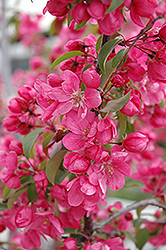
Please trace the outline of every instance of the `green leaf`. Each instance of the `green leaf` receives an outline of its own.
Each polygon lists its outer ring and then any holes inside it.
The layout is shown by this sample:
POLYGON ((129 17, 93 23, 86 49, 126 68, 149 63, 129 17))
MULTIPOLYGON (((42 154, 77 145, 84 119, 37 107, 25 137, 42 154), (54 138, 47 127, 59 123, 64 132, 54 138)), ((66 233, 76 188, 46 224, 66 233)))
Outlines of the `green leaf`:
POLYGON ((57 184, 61 184, 61 183, 65 178, 66 177, 67 177, 70 172, 68 171, 64 172, 60 172, 56 174, 55 180, 57 184))
POLYGON ((0 203, 0 211, 2 211, 8 208, 6 203, 0 203))
POLYGON ((127 118, 125 114, 123 114, 119 111, 118 113, 120 126, 120 131, 118 135, 120 140, 121 137, 123 133, 124 134, 126 130, 127 124, 127 118))
POLYGON ((37 193, 35 183, 34 183, 30 185, 27 191, 27 196, 30 202, 32 202, 35 198, 37 195, 37 193))
POLYGON ((58 58, 52 63, 51 68, 52 69, 59 64, 64 61, 73 57, 80 55, 84 55, 84 53, 80 51, 69 51, 71 52, 67 52, 58 58))
POLYGON ((98 52, 101 46, 102 39, 102 35, 101 34, 97 40, 96 45, 96 54, 98 52))
POLYGON ((9 209, 11 209, 13 205, 14 202, 28 189, 28 185, 27 187, 25 187, 15 192, 9 199, 7 203, 8 210, 9 209))
POLYGON ((45 128, 39 128, 32 131, 32 132, 25 136, 25 138, 23 140, 23 148, 24 154, 27 159, 29 159, 31 150, 34 144, 38 137, 42 132, 45 128))
POLYGON ((54 133, 47 135, 44 139, 42 144, 43 148, 43 153, 45 150, 45 149, 51 140, 55 133, 54 133))
POLYGON ((138 246, 137 244, 139 250, 141 250, 145 244, 149 239, 150 237, 150 233, 148 229, 146 228, 139 230, 136 235, 137 242, 138 246))
POLYGON ((83 21, 79 24, 77 23, 75 23, 74 31, 75 29, 76 31, 79 30, 85 26, 87 22, 83 21))
POLYGON ((111 40, 104 44, 100 51, 98 56, 98 60, 99 66, 103 73, 106 73, 106 71, 105 67, 106 61, 109 55, 115 47, 117 45, 124 40, 120 37, 112 40, 111 40))
MULTIPOLYGON (((112 60, 112 67, 115 68, 119 63, 125 54, 127 50, 126 48, 121 50, 120 50, 112 60)), ((124 65, 125 61, 126 60, 124 60, 121 66, 122 67, 124 65)))
POLYGON ((143 210, 147 207, 145 206, 141 207, 140 207, 136 209, 137 214, 138 218, 139 219, 141 215, 142 210, 143 210))
POLYGON ((122 231, 124 230, 120 231, 125 234, 127 237, 129 239, 135 243, 137 243, 137 242, 136 238, 132 236, 132 234, 127 231, 122 231))
POLYGON ((119 7, 124 1, 125 0, 112 0, 111 3, 111 4, 106 13, 104 14, 107 14, 113 11, 119 7))
POLYGON ((32 176, 25 176, 21 178, 21 183, 22 185, 30 183, 34 183, 35 182, 32 176))
POLYGON ((157 105, 161 108, 164 109, 165 107, 165 99, 164 99, 157 105))
POLYGON ((116 112, 123 108, 123 107, 128 101, 130 97, 131 91, 129 91, 126 95, 118 99, 114 100, 108 102, 105 107, 101 110, 99 111, 104 112, 116 112))
POLYGON ((83 68, 82 73, 86 71, 86 70, 92 66, 92 64, 89 64, 87 65, 83 68))
POLYGON ((5 201, 7 197, 10 193, 12 189, 8 188, 10 187, 5 186, 3 190, 3 195, 2 196, 5 201))
POLYGON ((54 185, 55 177, 59 167, 64 157, 67 152, 67 150, 61 150, 57 152, 48 162, 46 168, 46 175, 49 181, 54 185))
POLYGON ((101 87, 105 87, 104 86, 110 76, 114 69, 112 66, 112 60, 110 60, 106 63, 105 67, 106 71, 105 70, 105 74, 102 74, 101 79, 101 87))
POLYGON ((68 20, 67 24, 68 22, 68 27, 69 27, 71 22, 73 19, 71 16, 71 9, 70 9, 67 16, 67 22, 68 20))

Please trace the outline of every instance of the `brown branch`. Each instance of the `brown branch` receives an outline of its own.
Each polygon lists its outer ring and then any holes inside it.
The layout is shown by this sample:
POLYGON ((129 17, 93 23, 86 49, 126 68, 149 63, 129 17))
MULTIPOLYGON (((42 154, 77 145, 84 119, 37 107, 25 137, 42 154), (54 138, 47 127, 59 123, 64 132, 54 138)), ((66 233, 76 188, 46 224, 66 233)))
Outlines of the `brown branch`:
POLYGON ((94 230, 96 230, 102 228, 106 225, 110 223, 113 220, 123 214, 124 214, 129 211, 142 207, 150 205, 155 206, 156 206, 165 210, 166 210, 166 205, 161 204, 158 202, 153 198, 149 198, 149 199, 139 201, 126 207, 122 209, 117 212, 114 213, 107 218, 102 220, 99 222, 94 224, 93 229, 94 230))

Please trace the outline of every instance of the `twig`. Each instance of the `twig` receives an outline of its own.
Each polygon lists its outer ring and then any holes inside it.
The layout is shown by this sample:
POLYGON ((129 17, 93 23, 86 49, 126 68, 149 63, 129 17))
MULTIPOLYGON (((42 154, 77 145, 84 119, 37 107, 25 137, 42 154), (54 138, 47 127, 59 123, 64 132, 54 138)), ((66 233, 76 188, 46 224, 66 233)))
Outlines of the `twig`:
MULTIPOLYGON (((137 36, 128 49, 124 55, 121 60, 115 68, 113 72, 112 72, 105 85, 103 89, 104 92, 105 90, 106 89, 108 84, 109 84, 111 78, 116 74, 118 70, 123 64, 130 51, 141 37, 147 32, 158 19, 162 18, 162 16, 160 13, 156 18, 149 23, 145 28, 141 30, 137 36)), ((103 97, 107 92, 107 90, 104 94, 103 92, 103 97)))
POLYGON ((112 215, 107 218, 102 220, 99 222, 94 224, 93 229, 94 230, 96 230, 102 228, 106 225, 110 223, 113 220, 123 214, 124 214, 129 211, 142 207, 150 205, 155 206, 156 206, 165 210, 166 210, 166 205, 161 204, 158 202, 153 198, 148 198, 150 199, 142 200, 140 201, 130 205, 122 209, 117 212, 113 213, 112 215))

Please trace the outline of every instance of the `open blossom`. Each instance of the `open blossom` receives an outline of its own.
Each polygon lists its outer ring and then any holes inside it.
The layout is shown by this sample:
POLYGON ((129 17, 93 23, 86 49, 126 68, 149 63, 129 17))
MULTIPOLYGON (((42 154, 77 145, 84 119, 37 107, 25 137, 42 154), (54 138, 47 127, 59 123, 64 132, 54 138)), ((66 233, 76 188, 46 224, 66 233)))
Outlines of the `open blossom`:
POLYGON ((106 188, 104 191, 97 182, 95 183, 94 183, 87 177, 83 175, 79 177, 78 177, 70 182, 69 182, 67 186, 68 190, 68 201, 71 207, 72 206, 76 207, 80 206, 86 210, 89 211, 93 210, 94 206, 96 206, 96 204, 100 202, 100 199, 105 199, 106 188))
POLYGON ((63 143, 66 148, 70 150, 78 150, 82 148, 84 148, 90 145, 93 145, 94 142, 98 142, 102 144, 106 144, 110 142, 113 138, 114 139, 117 134, 116 129, 116 127, 113 121, 108 117, 99 121, 99 119, 95 116, 94 112, 88 112, 87 116, 82 120, 80 122, 77 117, 77 113, 75 111, 71 111, 71 112, 67 114, 66 121, 66 126, 71 132, 66 135, 63 139, 63 143))
POLYGON ((4 162, 4 166, 2 163, 1 166, 3 168, 0 172, 0 177, 3 182, 5 182, 5 183, 8 187, 13 189, 17 189, 21 184, 20 178, 17 176, 16 172, 18 161, 16 152, 12 151, 7 155, 6 153, 4 156, 5 157, 4 162))
POLYGON ((47 85, 38 81, 35 85, 36 89, 43 92, 43 100, 41 95, 39 95, 37 100, 40 104, 46 108, 43 118, 44 121, 49 118, 53 116, 65 114, 69 112, 69 111, 73 109, 78 110, 78 117, 79 119, 83 119, 86 115, 88 110, 92 108, 97 108, 101 103, 101 99, 100 94, 97 90, 92 88, 88 88, 84 91, 83 92, 80 88, 80 81, 77 75, 72 72, 73 71, 67 70, 61 74, 62 83, 60 87, 56 87, 52 88, 52 87, 48 85, 48 87, 46 91, 44 89, 47 85), (47 104, 51 101, 51 105, 47 104))
POLYGON ((158 6, 159 2, 158 0, 133 0, 135 1, 129 0, 125 0, 124 3, 126 7, 130 9, 130 15, 133 22, 140 26, 144 26, 144 24, 141 19, 141 17, 153 18, 152 17, 155 11, 155 8, 158 6))
POLYGON ((93 178, 93 180, 97 181, 100 179, 99 176, 103 175, 102 179, 104 180, 105 177, 105 181, 109 188, 113 191, 115 191, 123 187, 125 183, 124 175, 129 176, 131 175, 131 169, 129 165, 125 162, 125 158, 127 157, 128 153, 120 151, 118 146, 114 146, 111 150, 111 155, 108 155, 108 152, 104 151, 102 155, 100 160, 90 167, 88 171, 89 177, 90 179, 93 178))
POLYGON ((29 250, 36 248, 40 248, 41 246, 40 233, 37 232, 39 231, 32 229, 30 229, 24 233, 21 237, 21 244, 24 249, 29 250))

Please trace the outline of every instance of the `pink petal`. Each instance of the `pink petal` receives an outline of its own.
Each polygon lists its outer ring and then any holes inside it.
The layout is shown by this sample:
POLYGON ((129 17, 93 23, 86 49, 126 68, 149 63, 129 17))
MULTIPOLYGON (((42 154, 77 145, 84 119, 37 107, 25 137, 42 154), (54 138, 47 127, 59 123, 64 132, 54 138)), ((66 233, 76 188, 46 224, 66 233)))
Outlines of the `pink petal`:
POLYGON ((77 135, 71 132, 72 133, 67 134, 63 139, 63 143, 65 147, 69 150, 78 150, 82 148, 83 146, 84 148, 85 140, 83 136, 84 135, 77 135))
POLYGON ((94 108, 98 107, 101 103, 102 102, 101 97, 99 91, 98 91, 95 89, 91 88, 87 88, 84 93, 84 96, 86 104, 89 108, 94 108))

